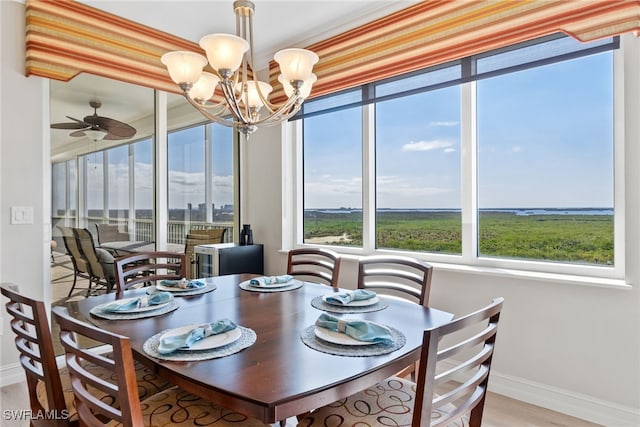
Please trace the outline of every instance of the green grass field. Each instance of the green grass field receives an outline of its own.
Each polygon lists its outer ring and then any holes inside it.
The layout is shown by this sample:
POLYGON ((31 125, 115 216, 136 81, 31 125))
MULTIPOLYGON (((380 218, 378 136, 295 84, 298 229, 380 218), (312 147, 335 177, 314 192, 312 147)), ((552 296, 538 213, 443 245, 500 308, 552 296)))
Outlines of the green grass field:
MULTIPOLYGON (((479 223, 479 256, 513 258, 607 265, 613 265, 613 215, 537 215, 523 216, 501 212, 481 212, 479 223)), ((461 254, 461 217, 459 213, 449 212, 385 212, 377 213, 377 247, 454 254, 461 254)), ((332 243, 349 246, 362 246, 362 216, 361 212, 329 213, 311 211, 305 213, 304 231, 306 241, 322 242, 322 237, 347 235, 347 240, 340 240, 332 243)))

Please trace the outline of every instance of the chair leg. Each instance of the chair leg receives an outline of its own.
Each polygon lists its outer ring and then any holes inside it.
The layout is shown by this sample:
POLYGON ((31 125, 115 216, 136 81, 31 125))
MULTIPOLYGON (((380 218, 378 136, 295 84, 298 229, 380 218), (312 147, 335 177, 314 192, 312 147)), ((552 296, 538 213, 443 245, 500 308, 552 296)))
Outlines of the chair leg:
POLYGON ((92 277, 89 277, 89 282, 86 294, 87 297, 89 297, 91 296, 92 286, 92 277))
POLYGON ((72 287, 69 292, 67 297, 68 299, 71 295, 76 285, 77 279, 77 272, 74 271, 74 278, 73 282, 72 287))

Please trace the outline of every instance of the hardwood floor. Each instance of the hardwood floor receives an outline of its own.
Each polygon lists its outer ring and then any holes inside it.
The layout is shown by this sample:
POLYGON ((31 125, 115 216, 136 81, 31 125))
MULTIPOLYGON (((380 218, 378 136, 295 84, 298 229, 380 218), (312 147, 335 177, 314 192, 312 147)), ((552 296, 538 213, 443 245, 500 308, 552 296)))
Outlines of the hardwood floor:
MULTIPOLYGON (((513 399, 493 393, 489 393, 486 400, 483 427, 598 427, 599 425, 513 399)), ((70 272, 68 258, 62 255, 56 255, 56 260, 52 269, 53 295, 52 300, 55 301, 66 297, 74 276, 69 276, 70 272)), ((25 382, 0 388, 0 406, 1 410, 29 409, 28 396, 25 382)), ((3 418, 0 423, 4 427, 25 427, 29 425, 28 421, 7 420, 3 418)), ((72 298, 84 298, 83 290, 75 291, 72 298)), ((292 427, 296 425, 295 419, 290 419, 286 422, 288 427, 292 427)), ((86 288, 86 282, 80 282, 77 287, 86 288)))

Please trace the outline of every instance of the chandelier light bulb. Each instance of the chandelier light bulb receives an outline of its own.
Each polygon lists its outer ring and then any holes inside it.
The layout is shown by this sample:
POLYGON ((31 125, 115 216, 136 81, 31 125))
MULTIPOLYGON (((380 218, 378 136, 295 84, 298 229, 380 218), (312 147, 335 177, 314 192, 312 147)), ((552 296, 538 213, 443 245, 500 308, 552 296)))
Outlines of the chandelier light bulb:
POLYGON ((249 49, 249 43, 240 37, 228 34, 211 34, 201 38, 199 45, 205 50, 210 65, 217 71, 227 70, 232 73, 236 71, 240 66, 245 54, 249 49))
POLYGON ((171 79, 177 84, 193 84, 199 80, 204 66, 206 65, 207 61, 205 57, 197 53, 186 51, 175 51, 173 52, 168 52, 161 56, 161 62, 167 67, 171 79))
MULTIPOLYGON (((257 109, 261 108, 264 104, 258 92, 258 89, 262 94, 262 95, 266 100, 273 89, 271 85, 265 82, 259 81, 250 81, 246 83, 247 93, 247 99, 248 107, 257 109)), ((241 89, 243 86, 242 82, 237 85, 237 88, 240 93, 241 98, 244 103, 244 99, 245 101, 244 93, 241 89)))
POLYGON ((193 99, 201 103, 208 101, 213 95, 215 91, 217 85, 220 80, 218 76, 208 72, 203 72, 200 78, 193 86, 189 91, 189 96, 193 99))
POLYGON ((313 65, 318 62, 319 58, 317 54, 309 50, 297 48, 291 48, 278 51, 274 56, 274 60, 279 64, 281 73, 287 81, 292 81, 299 80, 303 81, 310 77, 313 69, 313 65))
MULTIPOLYGON (((311 91, 313 84, 317 80, 317 76, 312 73, 309 78, 307 78, 299 89, 299 93, 301 98, 306 99, 309 95, 311 91)), ((282 74, 278 78, 279 82, 283 85, 284 90, 287 97, 291 97, 294 93, 294 89, 290 82, 286 80, 282 74)))

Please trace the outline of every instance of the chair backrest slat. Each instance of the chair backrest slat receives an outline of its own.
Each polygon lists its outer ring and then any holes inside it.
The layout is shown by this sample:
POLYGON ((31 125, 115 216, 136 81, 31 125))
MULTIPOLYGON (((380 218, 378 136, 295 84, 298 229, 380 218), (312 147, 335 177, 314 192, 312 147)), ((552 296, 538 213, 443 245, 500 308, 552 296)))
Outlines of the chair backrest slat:
POLYGON ((116 289, 119 294, 135 286, 146 285, 162 280, 180 280, 186 276, 185 254, 181 253, 164 251, 149 252, 137 253, 122 257, 116 258, 114 263, 116 280, 116 289))
POLYGON ((56 361, 52 338, 44 303, 27 297, 19 293, 14 285, 3 283, 0 287, 1 293, 10 300, 6 304, 6 310, 12 318, 10 322, 12 330, 16 333, 15 343, 20 355, 20 363, 25 371, 29 393, 30 407, 34 414, 47 409, 61 413, 67 410, 59 373, 56 361), (40 381, 44 383, 47 402, 39 402, 36 387, 40 381))
POLYGON ((426 262, 409 257, 401 256, 389 256, 381 255, 365 257, 359 260, 358 271, 358 281, 357 288, 362 289, 367 289, 402 297, 409 297, 408 299, 426 307, 428 306, 433 268, 426 262))
POLYGON ((498 323, 504 299, 496 297, 491 304, 482 309, 454 320, 444 325, 424 331, 423 342, 416 387, 416 399, 414 408, 412 426, 416 427, 421 426, 422 420, 430 420, 432 426, 445 426, 462 416, 469 414, 470 427, 480 427, 484 408, 484 403, 494 349, 498 323), (437 386, 441 386, 446 381, 450 386, 446 392, 437 394, 437 386), (442 416, 431 420, 432 411, 442 409, 442 416), (444 409, 445 405, 454 405, 453 409, 449 408, 444 409))
POLYGON ((105 331, 71 317, 66 309, 61 307, 54 307, 52 313, 55 320, 60 326, 61 341, 65 351, 65 356, 71 379, 71 384, 77 407, 81 425, 92 426, 102 426, 106 423, 104 419, 117 421, 126 426, 143 426, 141 406, 137 389, 136 377, 129 338, 105 331), (96 356, 91 350, 78 344, 79 337, 87 338, 102 344, 111 346, 113 359, 101 356, 96 356), (90 386, 96 387, 111 396, 111 402, 118 402, 118 408, 96 397, 86 388, 90 386), (114 374, 113 380, 102 378, 92 373, 91 366, 113 369, 114 374))
POLYGON ((324 283, 336 288, 338 287, 339 276, 341 261, 340 255, 333 251, 320 248, 300 248, 290 250, 288 254, 287 274, 303 278, 307 277, 320 279, 324 283))

